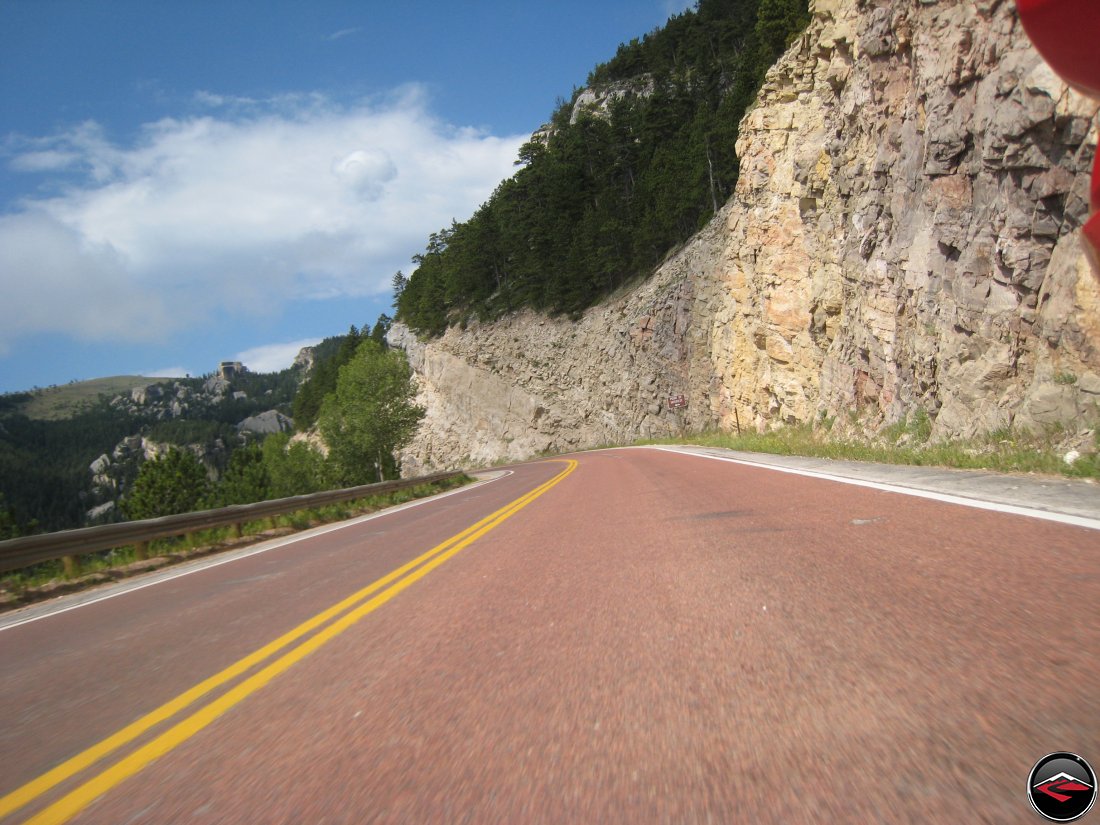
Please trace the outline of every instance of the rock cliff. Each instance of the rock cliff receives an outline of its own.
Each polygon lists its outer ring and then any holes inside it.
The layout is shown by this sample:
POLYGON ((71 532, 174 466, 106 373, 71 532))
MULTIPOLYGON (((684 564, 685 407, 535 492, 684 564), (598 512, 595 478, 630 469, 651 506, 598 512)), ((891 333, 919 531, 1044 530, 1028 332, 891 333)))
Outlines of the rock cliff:
POLYGON ((1100 421, 1100 288, 1079 247, 1078 230, 1087 213, 1088 176, 1097 142, 1097 106, 1064 86, 1033 51, 1007 0, 865 2, 861 0, 816 0, 811 26, 771 70, 756 103, 743 120, 736 147, 742 170, 735 194, 709 225, 639 286, 588 311, 578 322, 523 313, 421 342, 397 324, 389 338, 408 352, 428 414, 404 458, 406 471, 469 460, 490 461, 699 428, 758 428, 837 416, 871 429, 921 410, 932 419, 934 437, 968 436, 1008 427, 1080 429, 1100 421), (684 394, 687 408, 669 409, 669 396, 684 394))

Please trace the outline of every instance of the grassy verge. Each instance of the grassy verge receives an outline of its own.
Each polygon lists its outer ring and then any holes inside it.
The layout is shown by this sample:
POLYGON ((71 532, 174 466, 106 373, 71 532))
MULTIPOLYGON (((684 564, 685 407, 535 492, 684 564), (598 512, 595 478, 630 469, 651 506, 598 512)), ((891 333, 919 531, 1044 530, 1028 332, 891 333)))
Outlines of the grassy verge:
POLYGON ((873 437, 838 434, 827 419, 815 427, 810 425, 788 426, 764 433, 744 433, 740 435, 714 432, 687 434, 682 437, 641 442, 653 444, 691 444, 781 455, 792 455, 896 464, 1058 475, 1083 478, 1100 478, 1100 430, 1071 463, 1065 459, 1069 449, 1064 432, 1053 430, 1043 434, 1003 431, 979 439, 933 442, 929 440, 930 428, 926 418, 918 418, 892 426, 873 437))
POLYGON ((135 548, 128 546, 79 557, 79 574, 73 578, 66 577, 61 560, 52 561, 0 575, 0 611, 41 599, 129 576, 193 558, 225 550, 239 548, 255 542, 370 513, 470 483, 473 479, 462 476, 451 480, 417 486, 380 495, 295 512, 242 524, 240 538, 235 537, 229 527, 198 531, 184 537, 161 539, 150 542, 147 559, 138 561, 135 548))

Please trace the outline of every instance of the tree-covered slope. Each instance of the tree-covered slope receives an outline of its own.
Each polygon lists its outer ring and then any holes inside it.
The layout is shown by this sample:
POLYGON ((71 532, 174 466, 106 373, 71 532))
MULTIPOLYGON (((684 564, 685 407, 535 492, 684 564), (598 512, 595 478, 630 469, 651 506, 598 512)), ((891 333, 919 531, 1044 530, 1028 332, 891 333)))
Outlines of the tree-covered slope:
MULTIPOLYGON (((0 522, 5 511, 21 532, 62 529, 83 526, 88 507, 100 503, 93 494, 90 464, 103 454, 109 454, 124 439, 136 435, 158 442, 180 446, 199 445, 212 449, 216 444, 225 461, 240 441, 236 424, 250 416, 271 409, 289 412, 301 378, 297 369, 268 374, 246 373, 236 376, 217 394, 205 388, 209 377, 172 379, 145 379, 146 399, 139 403, 130 400, 130 394, 89 397, 45 418, 32 418, 25 412, 39 396, 55 393, 50 389, 0 396, 0 522), (179 404, 173 411, 171 402, 179 399, 179 404)), ((118 388, 115 383, 87 382, 93 389, 118 388)))
POLYGON ((89 520, 150 517, 194 508, 252 501, 271 496, 294 495, 398 474, 392 446, 406 438, 412 417, 411 384, 399 394, 392 370, 407 378, 393 363, 404 356, 385 352, 384 338, 390 319, 383 314, 372 327, 325 339, 312 349, 313 369, 306 375, 298 364, 276 373, 239 373, 226 380, 212 376, 177 379, 104 379, 66 388, 0 395, 0 540, 17 534, 80 527, 89 520), (333 460, 327 461, 304 444, 289 446, 289 433, 242 432, 242 425, 271 412, 293 414, 299 430, 308 430, 325 411, 338 425, 328 427, 333 460), (340 380, 353 387, 363 371, 368 376, 350 402, 341 403, 340 380), (26 413, 36 401, 51 417, 35 419, 26 413), (163 461, 147 461, 146 448, 151 445, 163 461), (364 398, 373 401, 368 415, 358 408, 364 398), (40 400, 43 394, 53 399, 48 407, 40 400), (104 505, 111 509, 95 516, 104 505))
POLYGON ((433 234, 410 279, 396 278, 397 318, 423 333, 435 334, 472 314, 486 319, 523 306, 554 312, 578 312, 635 276, 647 273, 675 246, 695 233, 732 193, 739 172, 734 149, 738 124, 770 65, 809 20, 806 0, 700 0, 696 8, 671 18, 664 27, 620 47, 615 57, 591 72, 588 88, 605 99, 601 107, 575 107, 580 91, 559 105, 547 127, 521 149, 517 174, 504 182, 470 219, 433 234))

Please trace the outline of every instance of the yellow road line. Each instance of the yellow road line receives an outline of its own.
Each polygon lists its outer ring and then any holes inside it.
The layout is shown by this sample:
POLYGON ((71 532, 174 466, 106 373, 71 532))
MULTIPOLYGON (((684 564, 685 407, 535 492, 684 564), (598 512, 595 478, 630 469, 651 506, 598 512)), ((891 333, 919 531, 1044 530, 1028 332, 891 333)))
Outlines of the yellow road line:
POLYGON ((577 462, 569 459, 567 468, 555 477, 309 620, 86 750, 0 799, 0 818, 7 815, 131 741, 155 725, 173 716, 222 684, 245 672, 344 611, 423 564, 421 568, 277 660, 101 774, 78 788, 28 822, 63 822, 104 792, 194 734, 283 671, 336 636, 557 484, 576 468, 577 462))

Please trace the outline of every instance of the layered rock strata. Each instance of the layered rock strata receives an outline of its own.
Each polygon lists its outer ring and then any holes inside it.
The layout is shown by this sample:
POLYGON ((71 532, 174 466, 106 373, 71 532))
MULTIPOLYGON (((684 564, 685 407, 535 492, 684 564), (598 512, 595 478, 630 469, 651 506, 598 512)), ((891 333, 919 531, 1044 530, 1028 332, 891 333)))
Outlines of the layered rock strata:
POLYGON ((1087 214, 1088 175, 1097 144, 1097 104, 1067 89, 1032 49, 1009 1, 872 3, 855 0, 817 0, 810 27, 769 73, 755 107, 744 117, 737 146, 742 172, 734 196, 707 227, 635 290, 590 309, 578 323, 524 312, 492 324, 453 327, 441 338, 422 343, 398 325, 390 338, 408 350, 429 415, 405 457, 407 470, 471 460, 484 462, 708 427, 757 429, 829 416, 872 428, 924 411, 936 437, 969 436, 1010 427, 1084 429, 1100 421, 1100 287, 1080 249, 1078 231, 1087 214), (669 397, 683 394, 688 406, 670 409, 669 397))

